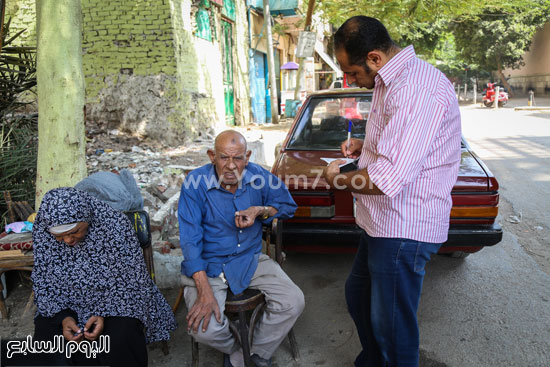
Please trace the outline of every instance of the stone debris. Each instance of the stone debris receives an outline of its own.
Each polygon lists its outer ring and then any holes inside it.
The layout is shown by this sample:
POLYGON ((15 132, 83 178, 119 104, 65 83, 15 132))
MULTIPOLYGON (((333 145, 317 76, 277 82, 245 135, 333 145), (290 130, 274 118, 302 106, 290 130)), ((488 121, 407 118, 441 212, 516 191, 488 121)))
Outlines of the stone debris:
POLYGON ((514 215, 510 215, 507 219, 508 222, 515 224, 519 224, 521 222, 522 216, 521 211, 518 216, 514 215))
MULTIPOLYGON (((179 192, 177 192, 165 203, 161 206, 157 212, 151 217, 151 223, 152 229, 157 229, 160 231, 162 240, 167 240, 175 238, 179 234, 178 230, 177 209, 179 197, 179 192)), ((179 241, 173 245, 179 245, 179 241)))
POLYGON ((174 148, 167 148, 160 145, 142 144, 137 140, 126 136, 117 130, 96 130, 88 133, 87 161, 88 175, 100 171, 119 171, 127 168, 133 175, 137 183, 144 201, 144 208, 148 213, 151 221, 152 239, 156 277, 158 287, 171 287, 179 285, 180 264, 183 258, 179 243, 179 236, 177 216, 177 205, 180 191, 185 175, 192 170, 209 162, 206 152, 213 144, 213 138, 195 141, 187 140, 184 145, 174 148))
POLYGON ((152 184, 154 185, 147 186, 146 191, 163 202, 165 202, 169 199, 164 195, 165 190, 166 192, 166 187, 161 184, 157 185, 152 184))
POLYGON ((155 279, 156 285, 160 288, 176 288, 180 286, 181 263, 183 259, 181 248, 172 249, 167 255, 153 250, 153 258, 155 269, 155 279))

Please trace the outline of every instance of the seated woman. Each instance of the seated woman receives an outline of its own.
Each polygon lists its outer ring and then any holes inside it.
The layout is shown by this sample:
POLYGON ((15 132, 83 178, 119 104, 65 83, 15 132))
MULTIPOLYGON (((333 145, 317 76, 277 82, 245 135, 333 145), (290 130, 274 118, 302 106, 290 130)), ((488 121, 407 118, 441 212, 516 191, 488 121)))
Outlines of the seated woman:
MULTIPOLYGON (((169 339, 169 334, 176 326, 172 310, 148 274, 136 234, 125 215, 86 193, 75 188, 59 188, 49 191, 43 198, 33 227, 34 267, 32 277, 37 313, 35 319, 35 340, 53 340, 55 335, 63 335, 66 341, 95 341, 102 335, 109 336, 109 353, 99 353, 95 361, 86 360, 84 355, 77 356, 76 365, 92 363, 111 366, 147 366, 146 343, 169 339)), ((63 356, 41 355, 47 358, 56 358, 65 362, 63 356)))

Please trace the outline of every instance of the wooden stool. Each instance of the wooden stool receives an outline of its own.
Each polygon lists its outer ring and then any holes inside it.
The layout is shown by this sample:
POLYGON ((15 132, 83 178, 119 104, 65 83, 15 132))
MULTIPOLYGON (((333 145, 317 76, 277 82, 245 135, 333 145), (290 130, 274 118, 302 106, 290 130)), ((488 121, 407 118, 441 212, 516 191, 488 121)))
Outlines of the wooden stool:
POLYGON ((253 367, 254 365, 250 358, 250 348, 252 344, 254 329, 257 322, 266 305, 264 294, 258 290, 252 289, 247 289, 237 295, 234 294, 228 289, 225 305, 225 313, 228 317, 229 322, 229 326, 235 338, 241 344, 243 351, 243 355, 246 367, 253 367), (246 315, 248 311, 253 311, 248 322, 246 315))
MULTIPOLYGON (((242 347, 246 366, 255 366, 250 359, 250 348, 253 339, 254 327, 258 321, 266 305, 265 298, 260 291, 252 289, 247 289, 238 295, 234 295, 228 288, 225 305, 225 314, 228 316, 230 329, 234 336, 240 343, 242 347), (253 311, 248 323, 246 319, 246 312, 253 311), (238 323, 234 322, 239 319, 238 323)), ((283 221, 274 218, 270 226, 264 226, 263 229, 264 238, 266 243, 266 253, 281 265, 285 259, 282 250, 282 229, 283 221), (271 247, 273 243, 275 254, 271 254, 271 247)), ((293 330, 291 328, 288 334, 292 357, 296 361, 300 360, 299 350, 293 330)), ((198 342, 191 336, 192 356, 192 367, 199 367, 199 357, 198 342)), ((173 312, 176 313, 183 298, 184 294, 184 287, 182 286, 172 308, 173 312)))
MULTIPOLYGON (((247 289, 236 296, 228 289, 225 305, 225 313, 228 317, 230 329, 236 340, 238 340, 242 347, 244 360, 247 367, 255 367, 250 358, 250 348, 253 338, 254 328, 266 304, 264 295, 259 290, 247 289), (246 315, 248 311, 253 311, 249 322, 246 315)), ((199 356, 198 352, 199 344, 194 338, 191 338, 192 344, 192 367, 199 367, 199 356)))
MULTIPOLYGON (((252 344, 254 331, 255 326, 264 310, 266 305, 265 296, 258 290, 247 288, 242 294, 234 295, 228 288, 224 312, 228 318, 230 329, 236 340, 238 340, 242 347, 245 366, 255 367, 250 358, 250 348, 252 344), (252 311, 249 321, 247 320, 246 313, 252 311)), ((299 351, 293 329, 291 329, 288 334, 292 357, 296 361, 300 360, 299 351)), ((199 343, 191 336, 192 358, 192 367, 199 367, 199 343)), ((173 311, 176 312, 183 296, 184 287, 181 287, 177 300, 173 307, 173 311)))

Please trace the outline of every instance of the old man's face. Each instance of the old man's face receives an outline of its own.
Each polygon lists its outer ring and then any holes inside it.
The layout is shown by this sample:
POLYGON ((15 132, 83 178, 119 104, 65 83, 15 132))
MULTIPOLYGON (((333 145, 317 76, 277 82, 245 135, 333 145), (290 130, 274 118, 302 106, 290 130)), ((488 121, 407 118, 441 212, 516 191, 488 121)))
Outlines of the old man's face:
POLYGON ((223 185, 235 186, 237 185, 248 162, 251 152, 246 150, 246 143, 235 134, 226 134, 226 135, 217 140, 214 150, 209 150, 208 153, 212 163, 215 167, 218 177, 223 185))

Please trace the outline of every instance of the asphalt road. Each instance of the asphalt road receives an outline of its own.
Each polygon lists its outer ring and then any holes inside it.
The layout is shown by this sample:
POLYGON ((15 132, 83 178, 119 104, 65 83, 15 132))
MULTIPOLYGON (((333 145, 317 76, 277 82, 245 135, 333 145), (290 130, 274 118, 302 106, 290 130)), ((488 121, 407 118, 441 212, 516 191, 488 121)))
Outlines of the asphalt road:
POLYGON ((513 111, 513 105, 497 111, 479 107, 462 108, 463 133, 473 148, 494 173, 500 183, 501 207, 499 219, 505 231, 504 240, 499 244, 472 255, 461 262, 437 257, 429 266, 419 313, 421 332, 421 347, 433 355, 435 359, 449 366, 550 366, 550 244, 548 212, 550 205, 550 112, 527 112, 513 111))
MULTIPOLYGON (((490 168, 500 183, 501 205, 501 220, 505 228, 517 236, 521 245, 533 258, 546 273, 550 274, 550 223, 548 216, 550 205, 550 111, 514 111, 513 106, 525 104, 526 100, 512 100, 511 106, 496 110, 480 107, 462 108, 463 133, 475 151, 490 168)), ((550 106, 550 99, 540 100, 539 105, 550 106)))

